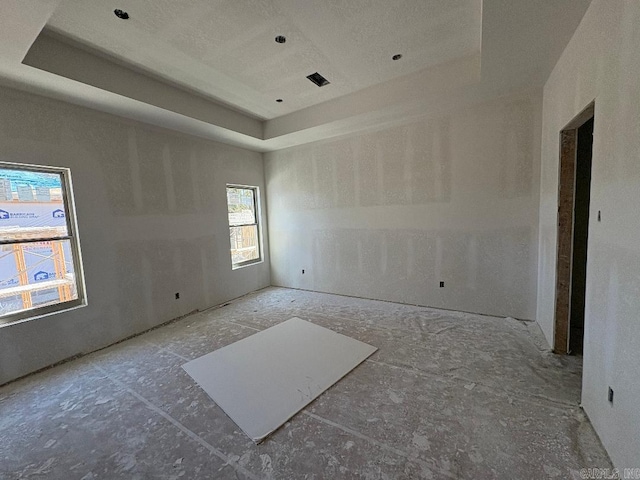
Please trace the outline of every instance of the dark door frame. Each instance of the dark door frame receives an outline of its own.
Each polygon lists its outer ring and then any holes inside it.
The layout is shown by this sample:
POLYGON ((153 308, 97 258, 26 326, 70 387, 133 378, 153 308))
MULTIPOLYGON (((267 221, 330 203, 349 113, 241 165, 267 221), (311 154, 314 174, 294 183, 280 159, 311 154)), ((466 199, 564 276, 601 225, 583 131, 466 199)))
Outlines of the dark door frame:
POLYGON ((555 299, 554 338, 553 352, 557 354, 569 354, 569 334, 571 310, 571 280, 572 272, 575 188, 578 129, 595 115, 595 101, 591 103, 560 131, 560 155, 558 185, 558 213, 557 236, 556 277, 555 299))

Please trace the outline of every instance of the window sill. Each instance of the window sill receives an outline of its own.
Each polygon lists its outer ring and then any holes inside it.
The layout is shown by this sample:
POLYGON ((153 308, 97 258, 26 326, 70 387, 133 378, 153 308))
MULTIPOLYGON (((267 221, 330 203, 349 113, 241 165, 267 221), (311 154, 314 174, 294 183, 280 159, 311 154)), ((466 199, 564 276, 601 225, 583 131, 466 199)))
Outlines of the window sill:
POLYGON ((261 259, 254 261, 237 265, 232 265, 232 271, 233 271, 256 265, 263 263, 264 263, 264 259, 261 259))
POLYGON ((59 308, 54 309, 50 311, 46 311, 36 312, 36 310, 33 311, 34 315, 23 318, 12 320, 8 319, 0 319, 0 329, 7 327, 14 326, 19 324, 41 319, 47 317, 54 315, 68 312, 85 307, 89 304, 85 301, 87 300, 83 300, 78 303, 73 302, 73 305, 66 306, 59 308))

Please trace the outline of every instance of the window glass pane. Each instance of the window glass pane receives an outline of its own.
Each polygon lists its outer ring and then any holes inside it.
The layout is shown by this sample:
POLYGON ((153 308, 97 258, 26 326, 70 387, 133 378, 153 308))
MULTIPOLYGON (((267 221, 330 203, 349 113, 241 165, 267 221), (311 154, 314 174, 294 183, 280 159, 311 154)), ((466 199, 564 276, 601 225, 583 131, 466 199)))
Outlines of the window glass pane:
POLYGON ((230 226, 256 223, 255 207, 254 202, 254 190, 250 189, 234 188, 227 188, 228 213, 230 226))
POLYGON ((67 236, 66 210, 63 199, 62 186, 62 178, 60 174, 31 171, 7 169, 0 169, 0 241, 15 241, 38 238, 54 238, 67 236))
POLYGON ((257 225, 249 225, 251 226, 230 227, 231 249, 232 261, 234 265, 252 260, 256 260, 260 258, 258 244, 258 230, 257 225))
POLYGON ((17 312, 31 308, 56 304, 77 299, 78 297, 70 240, 54 240, 49 241, 0 245, 0 315, 17 312))

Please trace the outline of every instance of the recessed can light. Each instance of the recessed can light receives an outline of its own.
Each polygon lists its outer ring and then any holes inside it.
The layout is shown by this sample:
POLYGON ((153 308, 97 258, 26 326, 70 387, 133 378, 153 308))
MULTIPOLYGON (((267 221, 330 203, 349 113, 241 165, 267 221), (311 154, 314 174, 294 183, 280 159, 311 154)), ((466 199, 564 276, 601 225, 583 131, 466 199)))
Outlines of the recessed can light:
POLYGON ((130 18, 128 13, 127 12, 120 9, 116 9, 115 11, 114 9, 114 14, 119 18, 125 20, 129 19, 130 18))
POLYGON ((283 99, 279 98, 275 100, 277 101, 275 102, 282 103, 283 101, 283 99))
POLYGON ((395 54, 392 58, 392 60, 396 61, 402 58, 402 54, 395 54))
POLYGON ((278 43, 282 44, 286 42, 286 37, 281 35, 279 35, 275 37, 275 41, 278 43))

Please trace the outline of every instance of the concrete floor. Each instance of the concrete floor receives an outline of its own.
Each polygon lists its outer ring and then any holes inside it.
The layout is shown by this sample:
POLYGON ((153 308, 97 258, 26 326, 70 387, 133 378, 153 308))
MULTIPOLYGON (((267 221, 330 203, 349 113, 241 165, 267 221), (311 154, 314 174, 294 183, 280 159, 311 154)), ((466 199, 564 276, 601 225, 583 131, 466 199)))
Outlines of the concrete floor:
POLYGON ((534 323, 331 295, 269 287, 223 307, 196 314, 120 344, 0 388, 0 478, 94 479, 335 478, 394 479, 404 478, 505 479, 579 478, 580 467, 612 467, 586 416, 579 407, 581 369, 580 358, 552 356, 534 323), (254 445, 180 367, 183 363, 292 317, 297 316, 379 347, 377 352, 259 446, 254 445))

